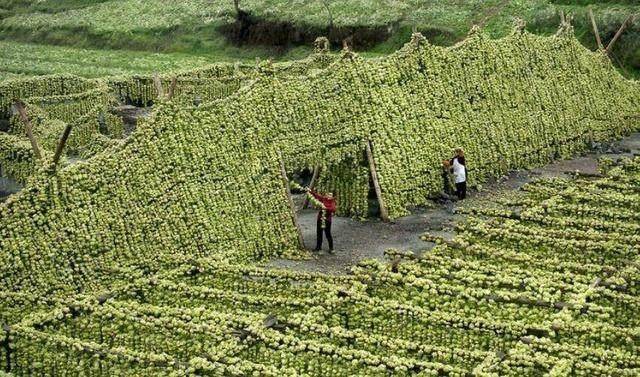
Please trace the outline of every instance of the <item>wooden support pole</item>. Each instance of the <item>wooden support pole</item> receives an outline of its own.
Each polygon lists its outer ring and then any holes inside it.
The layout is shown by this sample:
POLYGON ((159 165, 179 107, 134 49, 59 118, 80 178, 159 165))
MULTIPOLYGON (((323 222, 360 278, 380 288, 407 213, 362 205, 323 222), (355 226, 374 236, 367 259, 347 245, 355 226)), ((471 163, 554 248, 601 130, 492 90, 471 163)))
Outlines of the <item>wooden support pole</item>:
POLYGON ((297 220, 296 210, 291 194, 289 181, 287 177, 286 171, 283 158, 281 153, 279 153, 279 157, 281 178, 284 186, 285 193, 287 197, 289 204, 293 223, 297 231, 298 235, 298 242, 301 249, 305 249, 304 241, 301 229, 297 220))
POLYGON ((608 54, 610 54, 612 50, 614 45, 620 37, 624 31, 627 26, 628 23, 632 20, 633 16, 629 15, 625 20, 606 48, 607 55, 608 54))
MULTIPOLYGON (((309 187, 312 191, 314 189, 320 174, 321 166, 319 165, 314 168, 314 169, 312 177, 310 183, 309 187)), ((303 202, 302 209, 307 209, 309 205, 309 198, 307 197, 306 196, 303 202)))
POLYGON ((154 85, 156 90, 157 98, 160 99, 164 98, 164 92, 163 88, 162 83, 158 75, 159 74, 154 74, 153 79, 154 85))
POLYGON ((174 97, 175 91, 177 84, 177 78, 175 75, 172 79, 168 92, 167 97, 168 100, 170 100, 174 97))
POLYGON ((35 155, 36 159, 42 160, 42 154, 39 146, 33 134, 32 128, 32 124, 29 119, 27 114, 23 103, 19 100, 15 102, 15 106, 25 126, 26 133, 29 140, 30 140, 34 155, 35 155))
POLYGON ((561 23, 564 24, 566 23, 566 18, 563 10, 560 10, 560 13, 561 23))
POLYGON ((9 325, 3 323, 2 328, 4 335, 4 339, 0 343, 0 347, 4 348, 5 356, 6 357, 4 370, 7 372, 11 372, 12 368, 11 356, 12 352, 10 341, 11 329, 9 325))
POLYGON ((601 51, 604 51, 605 49, 602 42, 594 15, 591 7, 590 6, 588 11, 591 21, 593 30, 596 40, 598 47, 601 51))
POLYGON ((65 145, 72 129, 72 125, 71 124, 67 124, 57 146, 54 156, 53 160, 53 164, 54 168, 56 167, 62 154, 65 145))
POLYGON ((388 222, 389 220, 388 213, 382 197, 381 189, 379 184, 378 177, 372 151, 372 144, 370 140, 366 144, 366 153, 370 169, 370 171, 374 187, 379 204, 380 208, 381 218, 383 221, 388 222))

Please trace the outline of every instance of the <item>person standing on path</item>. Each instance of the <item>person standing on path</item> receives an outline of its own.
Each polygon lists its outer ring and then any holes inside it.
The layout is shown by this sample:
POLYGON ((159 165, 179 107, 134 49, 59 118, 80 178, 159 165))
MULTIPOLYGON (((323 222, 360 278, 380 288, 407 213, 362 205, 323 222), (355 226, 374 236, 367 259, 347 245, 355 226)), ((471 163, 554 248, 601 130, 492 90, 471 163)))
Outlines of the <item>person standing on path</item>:
POLYGON ((333 254, 333 240, 331 232, 332 219, 333 215, 336 211, 336 202, 332 193, 327 193, 326 195, 322 195, 308 188, 305 190, 322 204, 318 214, 316 231, 317 239, 315 251, 320 251, 321 249, 323 238, 323 229, 329 245, 329 252, 333 254))
POLYGON ((464 155, 464 152, 462 148, 456 148, 454 157, 451 159, 450 163, 454 178, 456 189, 456 194, 459 200, 462 200, 466 198, 466 163, 464 155))

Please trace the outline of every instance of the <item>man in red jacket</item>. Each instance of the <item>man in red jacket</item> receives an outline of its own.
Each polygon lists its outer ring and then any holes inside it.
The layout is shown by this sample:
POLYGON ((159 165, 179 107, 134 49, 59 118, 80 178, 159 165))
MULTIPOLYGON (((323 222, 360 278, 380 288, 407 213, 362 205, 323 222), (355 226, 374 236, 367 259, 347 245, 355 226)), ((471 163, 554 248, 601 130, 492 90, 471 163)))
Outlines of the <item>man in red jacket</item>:
POLYGON ((331 233, 332 217, 336 210, 336 202, 332 193, 327 193, 326 195, 322 195, 307 188, 307 191, 317 199, 322 205, 317 218, 317 241, 315 251, 320 251, 322 244, 322 235, 323 229, 329 244, 329 252, 333 254, 333 239, 331 233))

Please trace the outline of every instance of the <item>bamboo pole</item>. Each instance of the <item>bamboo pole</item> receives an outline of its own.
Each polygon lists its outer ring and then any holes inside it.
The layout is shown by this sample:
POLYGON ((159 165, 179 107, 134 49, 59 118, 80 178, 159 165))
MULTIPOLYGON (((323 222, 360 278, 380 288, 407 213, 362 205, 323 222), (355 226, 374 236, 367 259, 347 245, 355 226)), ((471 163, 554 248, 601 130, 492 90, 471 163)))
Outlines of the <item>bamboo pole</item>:
MULTIPOLYGON (((321 168, 321 166, 317 165, 314 169, 312 176, 309 187, 312 191, 315 187, 316 181, 318 180, 321 168)), ((302 209, 307 209, 309 205, 309 199, 306 195, 305 198, 303 202, 302 209)))
POLYGON ((625 20, 613 38, 609 43, 605 50, 607 54, 611 53, 611 51, 615 43, 618 40, 633 17, 634 16, 630 15, 625 20))
POLYGON ((22 102, 18 100, 15 102, 15 106, 25 126, 26 133, 29 140, 30 140, 34 155, 35 155, 36 159, 42 159, 42 154, 40 148, 34 135, 33 136, 32 124, 28 117, 26 111, 22 102))
POLYGON ((291 213, 292 221, 297 231, 298 235, 298 242, 301 249, 305 249, 304 241, 301 229, 297 220, 296 209, 292 198, 288 180, 284 163, 281 153, 277 153, 279 154, 280 169, 281 177, 283 183, 286 196, 289 203, 291 213))
POLYGON ((379 184, 378 177, 372 152, 372 144, 370 140, 366 143, 366 150, 367 158, 369 163, 370 171, 376 194, 380 207, 381 219, 386 222, 390 221, 389 220, 388 213, 382 197, 381 189, 379 184))
POLYGON ((54 169, 58 163, 65 145, 72 129, 72 125, 68 124, 65 128, 60 140, 58 144, 54 155, 53 161, 54 169))
POLYGON ((591 21, 593 30, 596 40, 599 49, 603 51, 605 50, 605 49, 602 42, 594 15, 591 7, 590 6, 588 11, 591 21))

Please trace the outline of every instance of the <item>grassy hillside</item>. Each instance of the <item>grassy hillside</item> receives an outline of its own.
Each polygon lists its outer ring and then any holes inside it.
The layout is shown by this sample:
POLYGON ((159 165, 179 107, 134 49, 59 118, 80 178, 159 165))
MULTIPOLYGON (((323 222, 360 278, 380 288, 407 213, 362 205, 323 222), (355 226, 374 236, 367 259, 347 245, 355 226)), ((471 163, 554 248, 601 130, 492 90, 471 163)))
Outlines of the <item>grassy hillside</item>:
POLYGON ((0 41, 0 48, 2 52, 0 78, 13 76, 17 74, 34 75, 71 72, 86 77, 98 77, 123 74, 137 74, 151 73, 157 70, 174 70, 180 68, 194 68, 213 62, 209 58, 180 53, 154 53, 142 51, 110 50, 90 50, 72 47, 31 44, 9 41, 0 41))
MULTIPOLYGON (((0 38, 15 43, 1 45, 2 50, 9 49, 12 57, 23 47, 28 56, 34 47, 19 44, 33 43, 99 50, 112 49, 185 54, 199 56, 207 60, 249 60, 258 57, 273 57, 284 59, 305 55, 316 36, 328 35, 337 49, 344 38, 350 37, 356 50, 379 54, 394 51, 407 41, 412 30, 416 28, 436 44, 450 45, 463 39, 472 25, 480 24, 495 38, 509 33, 514 16, 527 20, 529 30, 543 34, 555 33, 560 19, 560 10, 574 15, 574 25, 579 38, 588 48, 595 49, 595 41, 587 14, 587 6, 593 7, 605 43, 610 40, 621 23, 630 13, 640 14, 640 4, 633 0, 600 1, 578 0, 357 0, 239 0, 241 18, 230 0, 9 0, 0 5, 0 38)), ((636 21, 618 43, 613 58, 626 75, 636 75, 640 70, 640 21, 636 21)), ((40 46, 38 56, 43 57, 47 64, 29 61, 21 70, 14 65, 0 70, 16 73, 54 72, 46 65, 64 66, 57 49, 50 50, 40 46)), ((165 61, 182 62, 185 56, 161 55, 149 59, 158 61, 157 70, 166 69, 165 61)), ((81 50, 77 52, 79 62, 87 53, 81 50)), ((67 56, 70 61, 77 51, 71 50, 67 56)), ((110 52, 97 60, 110 60, 110 52)), ((123 62, 125 71, 130 64, 123 62)))

